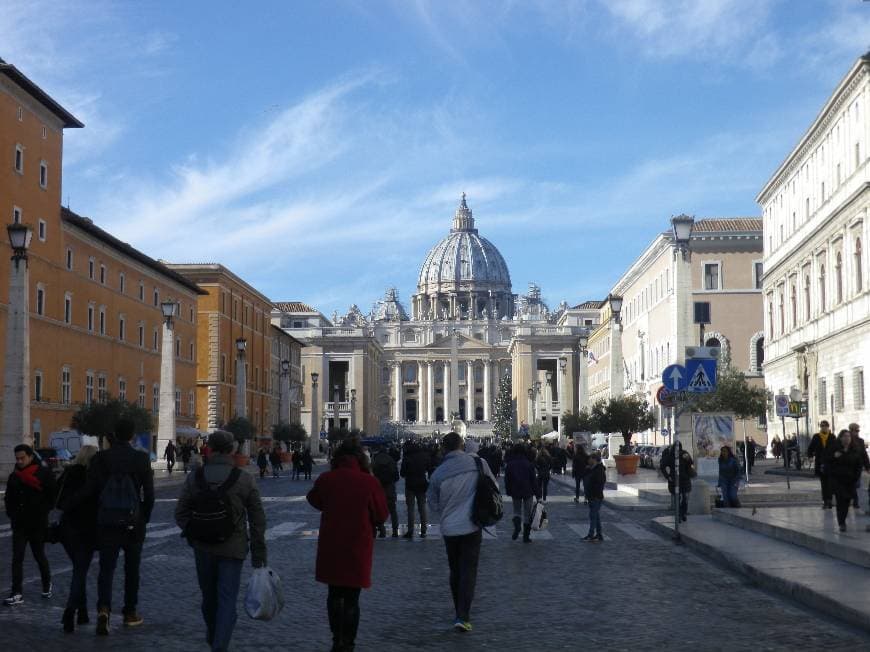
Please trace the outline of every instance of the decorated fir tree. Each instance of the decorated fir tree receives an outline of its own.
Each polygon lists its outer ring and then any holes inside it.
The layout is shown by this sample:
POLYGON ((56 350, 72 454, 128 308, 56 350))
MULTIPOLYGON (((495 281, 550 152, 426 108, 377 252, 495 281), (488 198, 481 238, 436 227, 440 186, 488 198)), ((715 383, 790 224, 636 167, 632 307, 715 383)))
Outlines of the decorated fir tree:
POLYGON ((511 391, 511 377, 509 373, 505 373, 500 380, 498 393, 495 399, 493 413, 493 431, 496 436, 507 438, 511 437, 513 418, 513 409, 511 391))

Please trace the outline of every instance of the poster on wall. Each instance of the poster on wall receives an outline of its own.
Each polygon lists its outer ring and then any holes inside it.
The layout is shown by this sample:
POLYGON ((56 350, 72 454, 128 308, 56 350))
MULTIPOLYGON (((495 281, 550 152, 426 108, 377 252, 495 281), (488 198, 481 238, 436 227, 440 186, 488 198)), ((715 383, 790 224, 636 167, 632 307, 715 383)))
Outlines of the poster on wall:
POLYGON ((693 414, 693 455, 695 459, 697 472, 700 477, 718 479, 718 459, 721 447, 728 445, 734 452, 735 442, 734 417, 733 413, 704 413, 702 414, 693 414))

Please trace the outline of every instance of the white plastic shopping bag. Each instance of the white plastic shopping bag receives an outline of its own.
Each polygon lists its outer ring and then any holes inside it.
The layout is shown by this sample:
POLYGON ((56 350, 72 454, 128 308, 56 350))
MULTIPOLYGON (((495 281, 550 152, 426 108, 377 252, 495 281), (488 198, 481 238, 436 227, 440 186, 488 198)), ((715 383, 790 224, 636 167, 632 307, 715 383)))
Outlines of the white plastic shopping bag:
POLYGON ((543 502, 537 501, 533 507, 531 523, 531 528, 537 531, 546 529, 548 524, 546 508, 543 502))
POLYGON ((284 596, 279 576, 270 567, 261 567, 254 569, 249 581, 245 598, 245 608, 248 616, 254 619, 267 621, 272 619, 280 612, 284 605, 284 596))

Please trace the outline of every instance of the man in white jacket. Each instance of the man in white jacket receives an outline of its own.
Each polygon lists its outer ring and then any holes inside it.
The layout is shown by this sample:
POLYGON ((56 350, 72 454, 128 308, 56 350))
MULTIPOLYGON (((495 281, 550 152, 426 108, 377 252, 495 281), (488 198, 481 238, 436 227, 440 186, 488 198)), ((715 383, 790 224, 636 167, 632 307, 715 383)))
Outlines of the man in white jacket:
MULTIPOLYGON (((470 620, 470 610, 475 588, 482 536, 480 527, 473 522, 472 513, 479 474, 475 456, 463 451, 463 440, 456 432, 450 432, 441 439, 446 455, 431 476, 427 496, 427 502, 432 510, 440 514, 440 528, 445 544, 450 571, 450 584, 455 610, 454 628, 460 632, 469 632, 473 629, 470 620)), ((483 472, 494 479, 486 461, 481 459, 483 472)))

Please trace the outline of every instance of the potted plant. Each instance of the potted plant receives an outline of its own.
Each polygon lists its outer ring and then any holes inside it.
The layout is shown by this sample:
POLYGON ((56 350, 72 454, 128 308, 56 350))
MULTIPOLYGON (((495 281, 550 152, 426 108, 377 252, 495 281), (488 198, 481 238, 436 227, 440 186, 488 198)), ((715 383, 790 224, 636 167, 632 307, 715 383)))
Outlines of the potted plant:
POLYGON ((253 438, 254 430, 254 426, 247 418, 238 416, 230 420, 224 427, 225 430, 232 433, 237 443, 237 450, 234 456, 236 466, 243 467, 247 466, 250 462, 250 456, 244 450, 244 445, 253 438))
POLYGON ((618 474, 625 475, 636 473, 639 461, 639 456, 635 454, 631 441, 633 433, 655 427, 655 416, 645 399, 632 395, 599 400, 592 408, 592 417, 598 425, 601 431, 611 433, 622 433, 623 443, 619 449, 619 453, 614 455, 614 460, 618 474))

